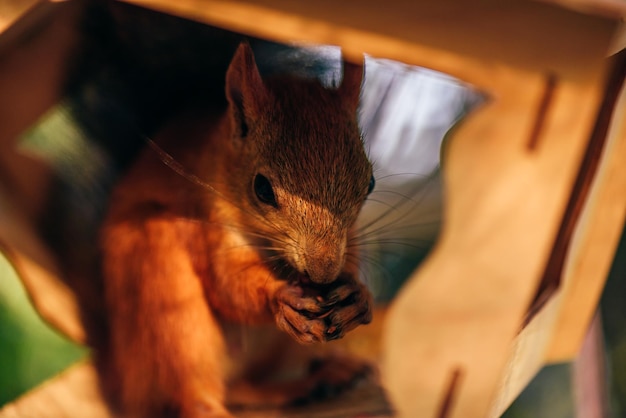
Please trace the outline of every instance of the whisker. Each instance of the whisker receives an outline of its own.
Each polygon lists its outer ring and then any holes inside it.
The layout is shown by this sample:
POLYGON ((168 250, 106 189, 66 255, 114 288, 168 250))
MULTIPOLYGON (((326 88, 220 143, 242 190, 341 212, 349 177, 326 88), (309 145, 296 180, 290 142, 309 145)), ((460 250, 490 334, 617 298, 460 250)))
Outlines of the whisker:
MULTIPOLYGON (((214 186, 215 182, 208 182, 188 170, 177 160, 148 137, 144 137, 150 147, 163 164, 175 173, 201 189, 211 193, 238 208, 244 214, 268 227, 272 232, 267 232, 250 230, 243 222, 233 220, 221 221, 208 220, 201 217, 182 218, 196 222, 209 228, 214 226, 238 232, 249 239, 249 241, 221 249, 222 254, 247 248, 270 253, 255 261, 243 264, 235 274, 244 274, 248 269, 262 265, 268 268, 264 286, 268 286, 271 279, 288 274, 288 266, 280 253, 284 248, 280 247, 294 243, 289 233, 258 213, 243 208, 214 186), (254 242, 257 238, 262 242, 254 242)), ((385 209, 371 220, 357 228, 347 243, 347 248, 370 248, 383 245, 394 245, 423 250, 432 245, 432 240, 403 239, 390 237, 394 232, 433 226, 438 222, 417 222, 401 225, 411 213, 410 209, 418 206, 427 194, 428 181, 419 184, 414 190, 407 193, 395 190, 377 189, 367 199, 368 204, 384 205, 385 209), (394 212, 398 214, 390 222, 380 223, 394 212), (395 204, 382 196, 393 196, 399 199, 395 204)), ((362 277, 367 277, 370 273, 367 266, 372 267, 384 276, 388 276, 389 272, 383 263, 363 250, 358 256, 348 253, 346 257, 346 265, 353 265, 362 277)), ((422 178, 429 178, 415 173, 392 173, 377 178, 381 180, 402 176, 412 176, 422 178)), ((393 253, 390 250, 378 250, 378 254, 393 253)))
MULTIPOLYGON (((222 249, 222 252, 228 252, 242 249, 247 248, 252 248, 258 251, 280 252, 282 250, 280 247, 266 246, 258 246, 252 243, 245 243, 243 244, 235 245, 228 247, 222 249)), ((265 256, 264 259, 269 259, 269 256, 265 256)))
MULTIPOLYGON (((382 189, 384 190, 375 190, 372 194, 372 195, 377 194, 391 194, 402 198, 409 201, 416 203, 413 198, 409 195, 404 194, 398 191, 394 190, 386 189, 382 189)), ((371 200, 368 197, 367 201, 371 200)))
POLYGON ((390 173, 384 176, 376 176, 376 180, 379 181, 384 180, 395 177, 404 176, 411 176, 420 179, 428 178, 428 174, 419 173, 415 172, 402 172, 400 173, 390 173))
POLYGON ((393 278, 391 277, 391 273, 388 268, 373 257, 366 255, 362 255, 357 262, 351 261, 352 263, 356 264, 361 276, 366 284, 374 294, 385 293, 380 287, 387 287, 389 283, 393 282, 393 278), (373 273, 375 269, 378 273, 373 273), (365 263, 369 266, 366 268, 365 263), (379 279, 375 276, 381 277, 379 279))
POLYGON ((388 217, 392 211, 400 212, 401 208, 409 203, 413 203, 415 204, 405 209, 406 211, 391 221, 390 223, 381 225, 376 229, 387 228, 390 226, 397 225, 413 213, 407 209, 416 208, 421 203, 427 194, 427 187, 428 183, 425 184, 420 184, 420 190, 419 188, 420 195, 417 200, 412 199, 408 200, 405 199, 391 209, 387 209, 370 221, 360 226, 356 230, 357 234, 363 233, 365 231, 388 217))
POLYGON ((357 241, 365 239, 392 237, 401 232, 404 236, 408 233, 416 233, 419 231, 431 231, 436 233, 436 228, 442 223, 439 221, 431 221, 429 222, 419 222, 411 224, 402 224, 391 227, 388 225, 384 225, 378 228, 365 231, 360 234, 350 238, 350 241, 357 241))
POLYGON ((251 216, 271 227, 278 232, 287 233, 266 218, 239 206, 210 184, 193 173, 190 172, 171 155, 162 148, 154 141, 146 135, 142 135, 143 139, 156 154, 160 160, 162 162, 174 172, 194 184, 213 193, 217 196, 232 204, 246 214, 251 216))
POLYGON ((199 218, 194 218, 192 219, 181 216, 177 216, 176 218, 206 226, 218 226, 227 229, 239 232, 243 235, 250 237, 263 239, 268 241, 285 245, 289 243, 288 239, 283 239, 280 234, 275 234, 271 235, 266 233, 251 231, 243 224, 229 223, 218 221, 211 221, 199 218))
POLYGON ((394 240, 382 240, 384 241, 366 242, 361 244, 362 247, 369 247, 378 245, 382 244, 399 246, 411 248, 418 250, 423 250, 429 248, 432 243, 428 241, 422 243, 418 243, 406 242, 394 240))
POLYGON ((170 154, 165 151, 150 138, 144 135, 144 140, 157 155, 162 162, 176 173, 192 183, 212 192, 228 201, 221 193, 210 184, 204 181, 194 174, 189 172, 170 154))
MULTIPOLYGON (((371 227, 385 218, 393 211, 397 212, 404 206, 408 203, 414 203, 414 207, 417 207, 421 202, 426 194, 426 187, 428 183, 424 184, 419 184, 418 191, 422 193, 418 200, 412 199, 414 198, 409 198, 399 193, 398 196, 406 198, 397 205, 391 206, 373 219, 365 224, 358 227, 357 230, 359 232, 371 227)), ((409 215, 406 212, 405 216, 400 217, 399 220, 409 215)), ((418 192, 414 193, 417 194, 418 192)))

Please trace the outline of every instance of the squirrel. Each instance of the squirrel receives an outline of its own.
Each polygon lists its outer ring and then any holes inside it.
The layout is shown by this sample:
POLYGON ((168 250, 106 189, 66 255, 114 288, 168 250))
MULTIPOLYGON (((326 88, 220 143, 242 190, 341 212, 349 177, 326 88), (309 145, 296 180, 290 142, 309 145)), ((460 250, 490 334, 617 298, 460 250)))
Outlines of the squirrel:
MULTIPOLYGON (((275 336, 274 351, 284 343, 284 335, 303 345, 334 340, 372 319, 372 295, 358 279, 358 253, 354 227, 360 208, 376 184, 358 127, 357 110, 364 67, 344 62, 344 77, 338 88, 324 88, 318 80, 284 76, 261 77, 250 45, 244 42, 238 47, 226 73, 226 109, 203 108, 188 110, 165 125, 152 139, 113 190, 100 235, 102 271, 109 338, 96 350, 103 387, 125 417, 231 417, 227 404, 238 379, 265 374, 259 368, 268 358, 277 356, 277 351, 261 353, 261 344, 247 343, 247 354, 237 336, 245 329, 258 329, 260 337, 275 336)), ((283 403, 306 396, 324 376, 316 373, 306 384, 290 384, 287 395, 271 398, 283 403)), ((344 366, 350 371, 338 380, 347 384, 361 368, 358 362, 351 366, 329 356, 327 371, 344 366)))

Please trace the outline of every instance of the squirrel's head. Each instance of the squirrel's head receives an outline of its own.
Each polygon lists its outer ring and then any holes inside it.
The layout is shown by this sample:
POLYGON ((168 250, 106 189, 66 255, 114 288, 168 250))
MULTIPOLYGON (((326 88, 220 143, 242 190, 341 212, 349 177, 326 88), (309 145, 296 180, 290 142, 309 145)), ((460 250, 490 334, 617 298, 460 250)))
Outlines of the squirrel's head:
POLYGON ((357 121, 357 112, 363 67, 344 62, 343 82, 336 88, 324 88, 318 80, 292 78, 284 76, 262 80, 257 68, 251 48, 245 43, 240 45, 228 69, 226 85, 231 131, 227 146, 233 153, 229 190, 245 189, 245 193, 231 194, 241 208, 239 223, 244 224, 266 260, 286 263, 291 270, 315 283, 330 283, 340 275, 346 261, 349 230, 354 224, 365 199, 374 186, 372 167, 365 152, 357 121))

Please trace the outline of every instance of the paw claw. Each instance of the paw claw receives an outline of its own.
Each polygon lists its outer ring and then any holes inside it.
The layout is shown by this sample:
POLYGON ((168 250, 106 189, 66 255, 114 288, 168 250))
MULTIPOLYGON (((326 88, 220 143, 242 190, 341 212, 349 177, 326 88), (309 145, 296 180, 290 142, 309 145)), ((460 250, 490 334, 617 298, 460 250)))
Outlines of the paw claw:
POLYGON ((331 341, 342 337, 345 333, 362 324, 371 322, 371 296, 367 288, 358 282, 341 279, 338 283, 324 288, 314 287, 299 287, 292 284, 287 285, 277 293, 275 313, 277 326, 298 341, 305 344, 314 342, 331 341), (316 293, 323 291, 328 291, 326 294, 316 293))

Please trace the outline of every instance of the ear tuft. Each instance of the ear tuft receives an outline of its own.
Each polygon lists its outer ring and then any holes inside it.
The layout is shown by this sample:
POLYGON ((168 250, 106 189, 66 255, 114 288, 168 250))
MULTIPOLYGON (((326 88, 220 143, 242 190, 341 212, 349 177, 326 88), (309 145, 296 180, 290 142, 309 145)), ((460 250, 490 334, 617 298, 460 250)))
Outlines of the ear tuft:
POLYGON ((343 77, 342 82, 338 89, 339 92, 345 102, 349 104, 355 109, 358 107, 362 82, 364 73, 364 65, 359 65, 348 62, 348 61, 342 59, 343 67, 343 77))
POLYGON ((257 117, 264 105, 266 95, 266 91, 255 61, 253 52, 250 46, 247 42, 242 42, 239 46, 229 66, 226 76, 226 96, 230 105, 230 109, 235 135, 243 138, 247 136, 249 123, 257 117))

